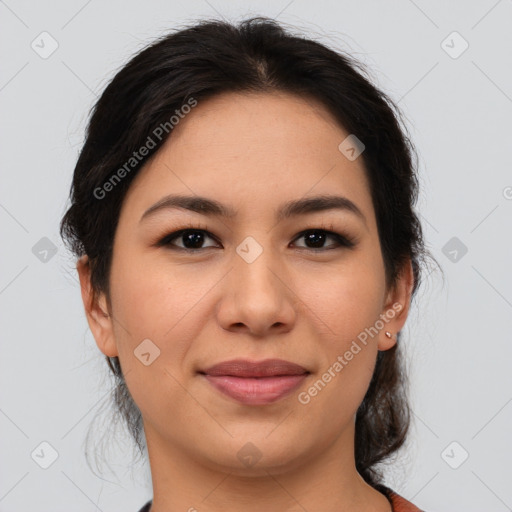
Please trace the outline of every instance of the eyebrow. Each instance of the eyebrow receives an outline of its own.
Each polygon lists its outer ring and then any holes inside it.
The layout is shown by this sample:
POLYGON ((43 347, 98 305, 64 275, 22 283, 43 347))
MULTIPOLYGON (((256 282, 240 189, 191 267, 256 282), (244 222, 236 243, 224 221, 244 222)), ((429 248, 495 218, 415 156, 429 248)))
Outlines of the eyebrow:
MULTIPOLYGON (((349 212, 354 214, 360 218, 366 226, 366 218, 362 212, 356 204, 344 196, 326 195, 320 195, 286 202, 276 211, 276 219, 279 221, 295 216, 335 209, 349 212)), ((232 208, 217 201, 209 198, 198 196, 169 195, 164 197, 147 209, 143 214, 139 222, 159 211, 171 209, 183 209, 202 214, 201 215, 222 217, 228 219, 237 216, 237 211, 232 208)))

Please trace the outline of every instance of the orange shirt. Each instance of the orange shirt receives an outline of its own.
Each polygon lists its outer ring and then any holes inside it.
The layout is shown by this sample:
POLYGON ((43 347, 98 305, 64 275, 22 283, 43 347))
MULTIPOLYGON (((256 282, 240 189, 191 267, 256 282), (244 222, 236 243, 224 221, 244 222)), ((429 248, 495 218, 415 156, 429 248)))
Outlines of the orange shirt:
POLYGON ((393 491, 391 489, 388 498, 392 504, 392 511, 395 512, 423 512, 423 511, 407 500, 393 491))

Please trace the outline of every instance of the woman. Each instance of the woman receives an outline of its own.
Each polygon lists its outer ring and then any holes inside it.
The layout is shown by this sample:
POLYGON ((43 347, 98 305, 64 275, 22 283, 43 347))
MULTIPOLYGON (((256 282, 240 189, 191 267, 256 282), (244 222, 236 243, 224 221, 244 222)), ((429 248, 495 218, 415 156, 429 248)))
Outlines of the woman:
POLYGON ((399 122, 399 112, 389 99, 372 85, 357 62, 318 43, 289 33, 272 20, 255 17, 236 26, 218 21, 204 21, 160 39, 132 59, 112 80, 95 106, 74 175, 70 206, 61 223, 61 233, 76 256, 85 310, 92 333, 117 380, 116 403, 142 453, 147 447, 154 495, 140 512, 199 511, 354 511, 377 512, 420 510, 385 485, 377 466, 403 446, 409 426, 409 412, 399 339, 427 254, 414 207, 418 194, 412 147, 399 122))

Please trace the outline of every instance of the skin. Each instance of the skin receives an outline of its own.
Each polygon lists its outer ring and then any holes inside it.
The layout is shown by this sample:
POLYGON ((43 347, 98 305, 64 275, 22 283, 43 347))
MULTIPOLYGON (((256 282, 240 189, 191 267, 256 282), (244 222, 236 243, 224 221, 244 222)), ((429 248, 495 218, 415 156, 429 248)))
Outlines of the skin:
MULTIPOLYGON (((114 241, 110 298, 92 293, 87 256, 77 262, 87 319, 99 348, 106 356, 119 356, 128 387, 143 416, 154 490, 152 512, 187 511, 305 511, 349 511, 388 512, 392 508, 385 497, 365 483, 354 467, 354 416, 369 386, 378 351, 390 349, 397 341, 384 336, 386 330, 396 335, 406 322, 413 283, 411 262, 406 265, 396 286, 387 290, 374 210, 361 157, 350 162, 337 147, 349 135, 323 106, 314 101, 283 93, 240 94, 230 92, 199 103, 174 129, 171 137, 134 180, 124 201, 114 241), (218 392, 196 371, 236 357, 258 360, 277 357, 302 365, 311 372, 302 385, 287 397, 268 405, 244 405, 218 392), (299 402, 298 393, 309 389, 365 329, 372 325, 396 303, 404 306, 307 405, 299 402), (168 194, 203 195, 238 210, 233 219, 210 217, 183 209, 165 209, 139 222, 143 212, 168 194), (364 214, 365 221, 348 211, 328 210, 276 221, 274 211, 284 202, 323 194, 343 195, 353 201, 364 214), (163 237, 187 226, 188 222, 210 233, 192 254, 155 245, 163 237), (305 237, 296 238, 301 231, 320 227, 356 238, 354 248, 339 246, 331 236, 315 250, 305 237), (144 339, 150 339, 160 350, 160 355, 147 367, 133 353, 144 339), (247 236, 253 237, 264 251, 249 264, 235 250, 247 236), (249 441, 255 446, 261 458, 252 467, 242 464, 236 454, 249 441)), ((179 236, 172 243, 182 247, 188 241, 179 236)))

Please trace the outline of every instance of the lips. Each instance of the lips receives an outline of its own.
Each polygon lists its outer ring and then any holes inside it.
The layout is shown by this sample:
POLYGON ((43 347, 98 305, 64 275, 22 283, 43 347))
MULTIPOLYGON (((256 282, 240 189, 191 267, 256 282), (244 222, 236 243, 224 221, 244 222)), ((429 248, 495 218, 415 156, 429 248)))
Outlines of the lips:
POLYGON ((280 359, 269 359, 257 362, 241 359, 226 361, 209 368, 202 373, 213 376, 230 376, 246 378, 253 377, 265 377, 280 376, 301 375, 309 372, 300 365, 280 359))
POLYGON ((303 382, 310 372, 300 365, 280 359, 269 359, 257 362, 240 359, 236 359, 220 363, 200 372, 209 383, 218 391, 241 403, 248 405, 262 405, 274 402, 288 395, 303 382))

